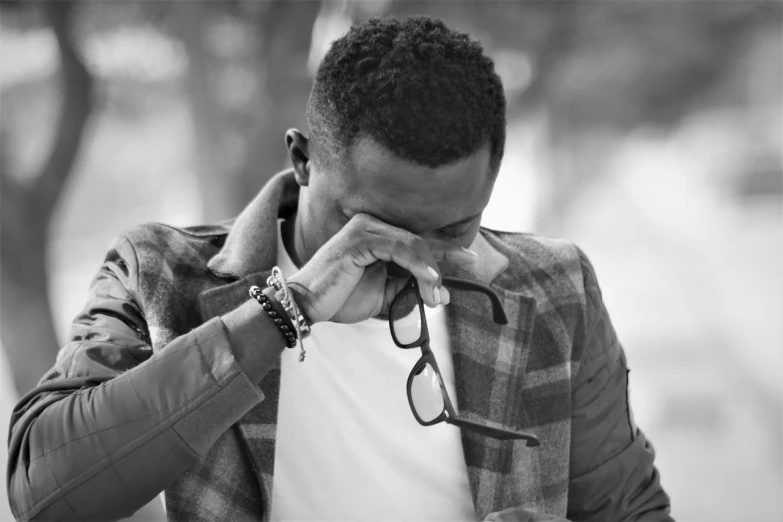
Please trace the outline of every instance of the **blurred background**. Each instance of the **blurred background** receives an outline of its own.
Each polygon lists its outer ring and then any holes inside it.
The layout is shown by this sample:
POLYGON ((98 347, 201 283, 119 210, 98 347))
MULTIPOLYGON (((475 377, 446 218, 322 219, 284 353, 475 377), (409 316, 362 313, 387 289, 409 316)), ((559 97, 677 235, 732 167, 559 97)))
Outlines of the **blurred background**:
MULTIPOLYGON (((182 226, 219 220, 237 214, 274 172, 288 165, 283 136, 288 127, 306 129, 304 109, 313 73, 328 44, 354 23, 376 15, 430 14, 478 38, 494 59, 509 98, 507 151, 484 226, 564 237, 577 242, 592 259, 631 368, 631 394, 637 421, 657 447, 657 463, 677 521, 780 521, 783 516, 783 410, 780 381, 783 368, 783 276, 781 139, 782 3, 735 1, 530 2, 360 1, 162 1, 62 2, 0 2, 0 186, 2 217, 0 260, 0 438, 5 439, 12 406, 52 364, 112 237, 135 225, 154 220, 182 226)), ((150 504, 134 520, 162 520, 160 505, 150 504)), ((4 487, 0 493, 0 521, 12 520, 4 487)))

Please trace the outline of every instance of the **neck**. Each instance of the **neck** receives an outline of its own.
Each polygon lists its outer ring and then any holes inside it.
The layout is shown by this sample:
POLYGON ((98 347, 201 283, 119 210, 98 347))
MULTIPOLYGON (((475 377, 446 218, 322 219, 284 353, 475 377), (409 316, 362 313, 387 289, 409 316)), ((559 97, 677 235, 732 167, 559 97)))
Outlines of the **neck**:
POLYGON ((303 254, 303 246, 301 230, 301 223, 299 217, 299 213, 297 211, 282 222, 281 230, 282 242, 289 256, 297 268, 301 269, 306 263, 305 257, 303 254))

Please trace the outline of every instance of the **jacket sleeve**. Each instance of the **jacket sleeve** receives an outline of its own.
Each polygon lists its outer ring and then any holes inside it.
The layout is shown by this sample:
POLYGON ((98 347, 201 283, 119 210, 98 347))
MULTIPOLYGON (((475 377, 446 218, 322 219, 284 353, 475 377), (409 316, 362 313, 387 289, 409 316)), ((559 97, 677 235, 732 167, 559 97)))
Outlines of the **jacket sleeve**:
POLYGON ((628 400, 628 371, 624 351, 617 338, 604 305, 593 268, 585 255, 579 251, 587 299, 586 322, 586 340, 572 394, 572 427, 568 519, 577 522, 624 522, 628 521, 665 522, 674 520, 670 517, 670 502, 660 483, 660 476, 654 465, 654 451, 652 445, 635 425, 628 400))
POLYGON ((257 385, 285 344, 282 336, 256 303, 248 302, 224 316, 214 318, 153 353, 143 312, 135 299, 137 270, 135 252, 128 239, 116 239, 90 288, 88 304, 73 323, 69 342, 59 353, 54 367, 44 376, 37 387, 22 398, 11 415, 7 485, 12 511, 18 520, 114 520, 130 516, 205 455, 221 434, 264 398, 257 385))

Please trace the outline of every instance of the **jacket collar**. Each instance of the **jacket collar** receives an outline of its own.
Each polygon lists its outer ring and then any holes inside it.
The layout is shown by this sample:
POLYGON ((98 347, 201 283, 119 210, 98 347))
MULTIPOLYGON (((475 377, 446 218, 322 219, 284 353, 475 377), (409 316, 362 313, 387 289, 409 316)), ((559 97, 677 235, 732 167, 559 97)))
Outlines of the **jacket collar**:
MULTIPOLYGON (((287 169, 275 175, 236 219, 221 250, 208 261, 208 269, 218 276, 233 279, 240 279, 252 274, 270 270, 277 263, 277 250, 278 218, 285 218, 294 213, 298 205, 299 187, 295 179, 293 169, 287 169)), ((456 268, 448 274, 482 283, 487 285, 508 267, 509 261, 507 257, 492 247, 480 231, 470 248, 479 254, 479 261, 472 266, 461 268, 456 268)))
POLYGON ((220 251, 210 259, 207 266, 209 270, 219 276, 234 279, 242 278, 253 273, 269 270, 277 263, 277 249, 278 217, 284 218, 294 213, 298 204, 299 188, 294 176, 293 169, 287 169, 273 176, 246 208, 236 218, 220 251))

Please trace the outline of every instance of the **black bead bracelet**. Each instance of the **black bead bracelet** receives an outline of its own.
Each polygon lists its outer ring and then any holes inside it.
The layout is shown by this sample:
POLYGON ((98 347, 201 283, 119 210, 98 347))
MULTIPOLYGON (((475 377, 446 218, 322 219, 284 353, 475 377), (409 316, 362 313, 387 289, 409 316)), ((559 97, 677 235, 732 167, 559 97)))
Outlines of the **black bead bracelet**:
POLYGON ((273 302, 269 299, 259 287, 254 285, 249 290, 250 296, 257 300, 274 322, 280 329, 286 338, 287 348, 294 348, 297 344, 297 339, 294 326, 282 306, 276 307, 273 302))

